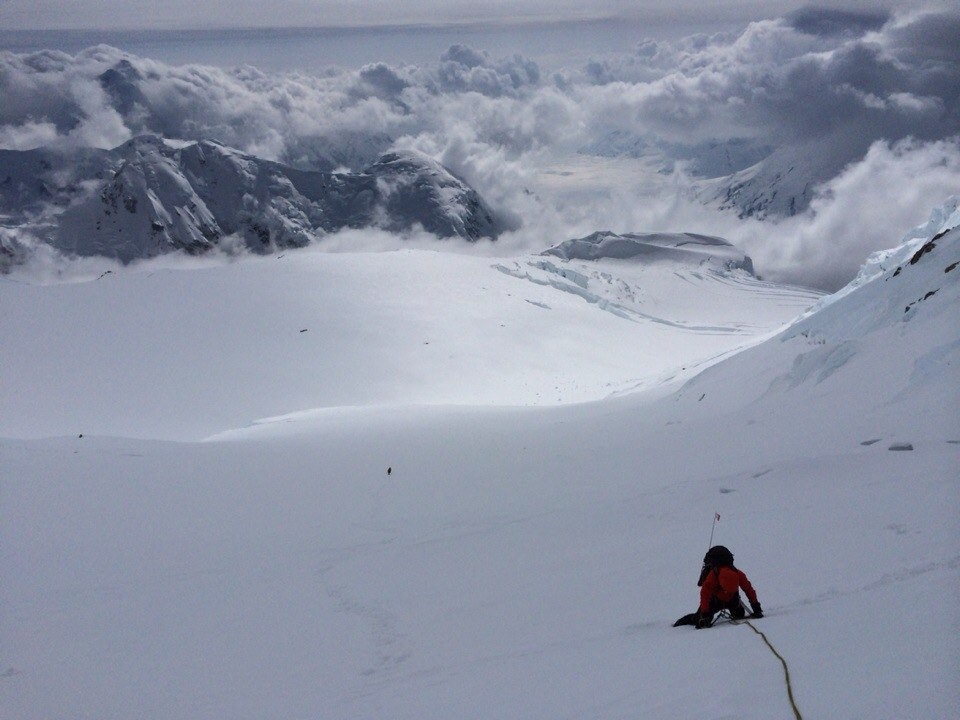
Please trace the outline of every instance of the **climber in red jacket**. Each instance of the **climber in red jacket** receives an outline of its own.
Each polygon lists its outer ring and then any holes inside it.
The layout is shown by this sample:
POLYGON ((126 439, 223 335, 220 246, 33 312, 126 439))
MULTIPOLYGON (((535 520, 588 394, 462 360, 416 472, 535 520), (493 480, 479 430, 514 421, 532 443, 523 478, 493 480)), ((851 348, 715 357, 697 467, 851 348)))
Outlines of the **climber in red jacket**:
POLYGON ((746 575, 734 566, 732 553, 725 546, 715 546, 710 548, 704 557, 703 566, 698 584, 701 588, 700 597, 700 604, 698 612, 681 617, 673 626, 693 624, 698 629, 710 627, 715 613, 721 610, 727 610, 733 619, 742 619, 747 615, 739 592, 741 588, 747 596, 752 611, 751 618, 759 618, 763 616, 762 609, 754 589, 746 575))

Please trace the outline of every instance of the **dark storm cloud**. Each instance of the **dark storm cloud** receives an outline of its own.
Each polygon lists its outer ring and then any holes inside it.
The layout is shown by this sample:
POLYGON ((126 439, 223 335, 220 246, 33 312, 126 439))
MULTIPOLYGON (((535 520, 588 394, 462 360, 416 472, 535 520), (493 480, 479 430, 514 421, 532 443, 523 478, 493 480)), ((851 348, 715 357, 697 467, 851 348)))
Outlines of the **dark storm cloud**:
POLYGON ((740 213, 755 212, 758 203, 773 215, 803 212, 822 185, 853 163, 860 162, 875 143, 911 139, 929 142, 960 136, 960 63, 956 41, 960 13, 924 12, 890 17, 879 30, 862 33, 816 34, 798 31, 789 20, 755 22, 737 37, 703 36, 673 44, 653 43, 641 45, 633 55, 607 58, 587 66, 579 77, 565 78, 580 106, 593 109, 587 116, 590 152, 619 155, 625 147, 659 151, 666 160, 681 160, 691 172, 703 172, 712 177, 743 169, 760 159, 760 167, 738 192, 744 200, 727 204, 740 213), (781 200, 769 198, 776 190, 781 200))
POLYGON ((862 154, 873 140, 915 137, 934 140, 960 132, 959 13, 920 13, 889 19, 877 30, 878 15, 806 9, 784 19, 754 23, 738 35, 698 35, 674 43, 641 41, 633 54, 596 59, 580 71, 544 79, 536 62, 521 56, 494 58, 484 51, 462 45, 451 46, 433 66, 399 67, 374 62, 354 72, 333 72, 322 76, 263 74, 251 68, 228 70, 196 66, 169 66, 104 47, 92 48, 73 57, 51 52, 0 55, 0 126, 26 143, 30 127, 54 127, 59 135, 113 142, 124 133, 151 131, 186 140, 207 137, 282 159, 310 158, 305 146, 345 136, 388 138, 445 133, 444 127, 469 125, 478 140, 520 151, 566 138, 585 145, 614 128, 669 145, 694 147, 704 142, 753 140, 759 147, 822 141, 834 151, 839 138, 858 137, 848 160, 862 154), (443 108, 457 112, 456 118, 443 118, 443 108), (528 118, 535 106, 544 117, 528 118))
POLYGON ((382 62, 363 66, 358 73, 358 81, 371 89, 371 94, 393 97, 398 95, 413 83, 398 70, 382 62))
POLYGON ((869 31, 879 30, 889 19, 889 13, 867 13, 816 7, 807 7, 788 13, 785 17, 786 22, 792 27, 800 32, 827 37, 845 36, 850 37, 861 36, 869 31))
POLYGON ((490 97, 498 97, 517 94, 522 89, 537 85, 540 81, 540 73, 538 65, 533 61, 518 55, 492 62, 487 54, 459 44, 451 47, 441 55, 436 77, 439 88, 447 93, 477 92, 490 97))
POLYGON ((960 10, 953 12, 930 12, 912 16, 907 19, 894 21, 887 27, 880 42, 899 57, 914 65, 932 63, 940 66, 944 70, 955 70, 960 58, 960 10))

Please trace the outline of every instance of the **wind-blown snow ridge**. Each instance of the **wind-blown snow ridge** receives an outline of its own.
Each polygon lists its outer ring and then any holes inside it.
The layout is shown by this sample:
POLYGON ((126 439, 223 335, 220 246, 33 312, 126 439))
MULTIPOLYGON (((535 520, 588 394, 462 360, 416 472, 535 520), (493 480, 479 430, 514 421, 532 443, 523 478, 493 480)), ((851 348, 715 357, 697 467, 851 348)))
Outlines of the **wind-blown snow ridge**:
MULTIPOLYGON (((929 222, 908 233, 903 242, 893 249, 871 255, 855 280, 836 294, 823 298, 772 339, 728 358, 689 381, 676 397, 709 396, 727 408, 753 402, 784 402, 782 394, 804 386, 805 391, 826 399, 831 383, 825 381, 836 376, 878 405, 909 393, 922 399, 930 387, 943 387, 960 366, 960 341, 957 337, 956 315, 960 304, 960 212, 955 200, 934 211, 929 222)), ((928 404, 957 403, 956 392, 952 398, 926 397, 928 404)))
POLYGON ((830 305, 862 286, 876 279, 892 268, 903 264, 924 244, 939 235, 960 226, 960 198, 955 197, 950 199, 941 206, 931 211, 930 219, 906 233, 899 245, 892 248, 875 252, 871 254, 852 281, 835 293, 825 296, 808 310, 805 315, 813 314, 830 305))

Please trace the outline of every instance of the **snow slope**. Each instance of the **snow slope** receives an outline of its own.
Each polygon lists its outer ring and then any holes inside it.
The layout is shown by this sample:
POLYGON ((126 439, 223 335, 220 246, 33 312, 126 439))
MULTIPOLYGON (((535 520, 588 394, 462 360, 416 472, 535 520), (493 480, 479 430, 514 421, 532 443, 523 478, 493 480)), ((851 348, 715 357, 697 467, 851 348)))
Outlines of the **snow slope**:
MULTIPOLYGON (((83 717, 590 718, 790 717, 781 668, 762 641, 746 628, 720 625, 706 632, 669 626, 697 602, 695 581, 714 511, 722 514, 715 539, 731 547, 759 593, 768 616, 756 622, 787 660, 803 717, 951 718, 960 704, 960 611, 954 599, 960 568, 960 437, 957 326, 960 229, 919 240, 884 259, 850 291, 762 342, 675 384, 588 403, 543 407, 370 406, 293 412, 197 442, 73 437, 2 440, 0 710, 11 718, 83 717)), ((4 315, 43 314, 93 299, 76 292, 39 311, 40 291, 111 287, 103 283, 37 288, 4 282, 4 315), (23 292, 34 302, 10 304, 23 292)), ((493 270, 509 286, 577 300, 597 324, 608 315, 630 331, 635 325, 570 292, 493 270)), ((220 385, 213 359, 196 371, 220 385)), ((506 353, 517 349, 486 331, 486 341, 506 353)), ((257 326, 241 311, 232 317, 253 336, 257 326)), ((527 263, 530 278, 564 277, 527 263)), ((231 269, 256 275, 257 265, 242 263, 231 269)), ((174 272, 150 277, 181 283, 174 272)), ((146 285, 140 275, 116 279, 146 285)))
POLYGON ((763 220, 768 216, 792 216, 806 209, 812 199, 814 187, 824 180, 835 176, 842 170, 844 163, 832 154, 814 151, 805 147, 787 147, 778 149, 765 158, 753 165, 724 177, 714 178, 700 182, 700 196, 707 202, 717 202, 721 209, 734 209, 740 218, 752 217, 763 220))
POLYGON ((265 417, 320 407, 414 404, 521 405, 565 403, 595 399, 747 345, 801 313, 820 296, 812 292, 761 282, 743 272, 673 263, 651 265, 626 261, 567 262, 545 257, 498 259, 422 250, 381 253, 322 253, 306 250, 202 268, 143 264, 136 271, 112 272, 90 281, 47 286, 16 282, 0 283, 0 337, 0 360, 4 381, 0 436, 35 437, 87 433, 159 438, 196 439, 265 417))

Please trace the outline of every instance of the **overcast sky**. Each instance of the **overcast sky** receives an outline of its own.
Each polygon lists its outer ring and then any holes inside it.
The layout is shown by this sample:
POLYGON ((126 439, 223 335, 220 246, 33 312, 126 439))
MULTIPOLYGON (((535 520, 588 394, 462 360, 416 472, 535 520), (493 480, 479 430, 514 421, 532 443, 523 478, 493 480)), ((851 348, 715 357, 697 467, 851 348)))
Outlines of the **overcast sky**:
POLYGON ((776 16, 793 9, 812 4, 844 9, 877 10, 916 5, 912 0, 831 0, 817 3, 789 0, 673 0, 594 0, 588 5, 581 0, 385 0, 207 0, 199 3, 194 0, 6 0, 0 0, 0 29, 149 28, 368 25, 489 21, 506 22, 529 20, 574 20, 586 17, 629 17, 656 22, 715 22, 746 21, 776 16))

